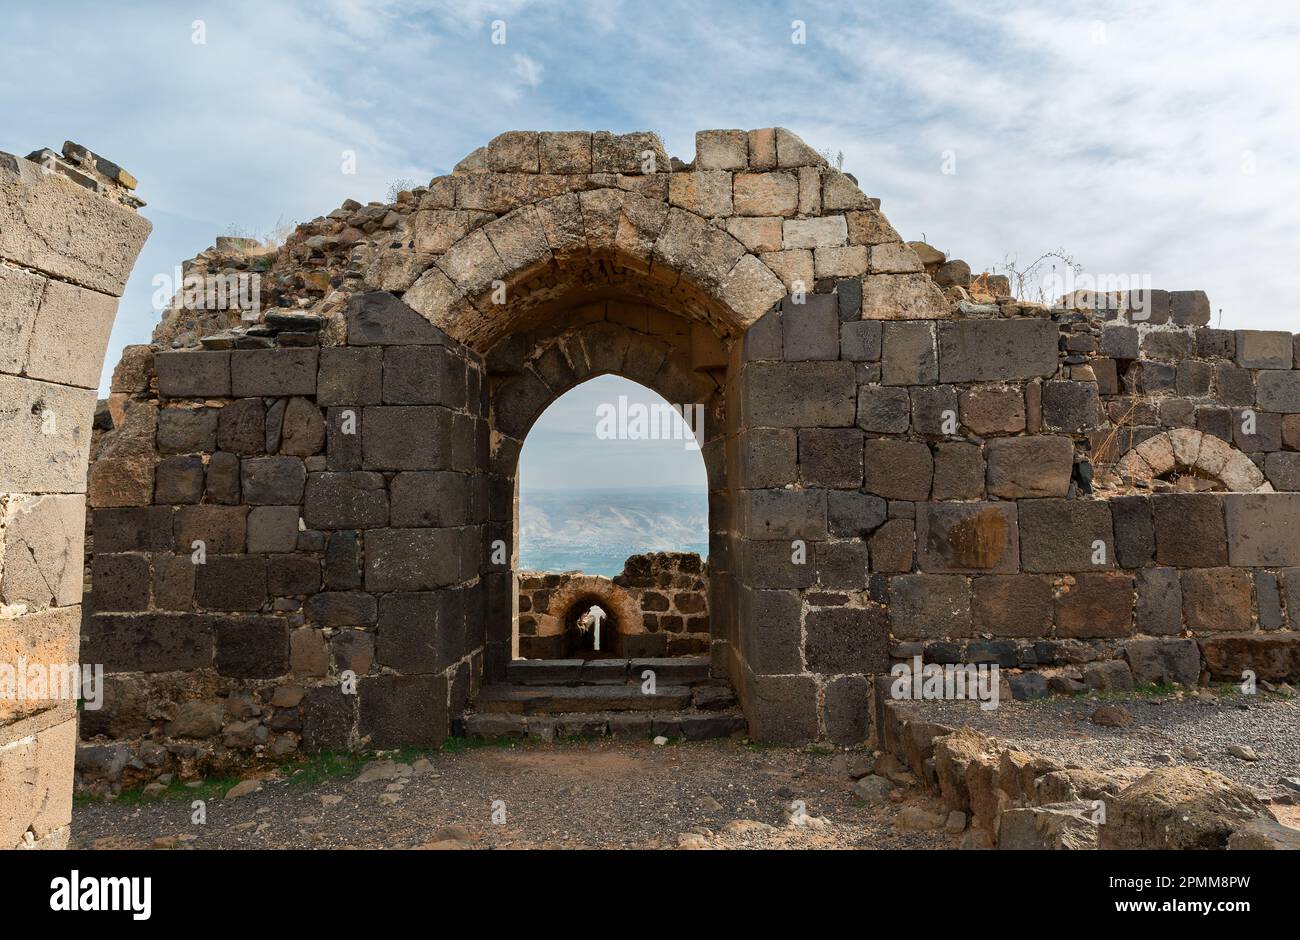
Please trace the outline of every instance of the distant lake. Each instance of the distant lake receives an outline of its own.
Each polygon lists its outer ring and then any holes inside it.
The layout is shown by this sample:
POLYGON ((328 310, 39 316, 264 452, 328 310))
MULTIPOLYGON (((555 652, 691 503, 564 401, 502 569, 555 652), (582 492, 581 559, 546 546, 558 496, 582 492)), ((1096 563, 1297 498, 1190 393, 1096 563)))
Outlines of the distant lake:
POLYGON ((695 552, 706 558, 708 550, 708 506, 706 489, 689 487, 656 487, 631 489, 609 488, 574 490, 544 490, 520 488, 520 565, 523 570, 564 571, 574 570, 611 577, 621 573, 626 558, 633 554, 664 551, 695 552))

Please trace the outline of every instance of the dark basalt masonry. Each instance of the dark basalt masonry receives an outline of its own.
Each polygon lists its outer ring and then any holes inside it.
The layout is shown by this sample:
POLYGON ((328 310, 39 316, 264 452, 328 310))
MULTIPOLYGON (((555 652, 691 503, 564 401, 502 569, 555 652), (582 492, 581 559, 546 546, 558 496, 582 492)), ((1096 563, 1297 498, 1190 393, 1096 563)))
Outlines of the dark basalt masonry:
POLYGON ((860 743, 871 735, 872 681, 898 660, 999 663, 1015 697, 1157 682, 1288 678, 1300 670, 1300 343, 1290 333, 1209 329, 1210 303, 1200 291, 1070 296, 1053 309, 1010 298, 1003 284, 901 242, 871 199, 786 130, 700 132, 694 164, 669 161, 652 135, 510 133, 392 206, 350 204, 304 226, 274 253, 213 250, 189 266, 198 273, 262 272, 271 311, 245 330, 238 309, 169 312, 154 348, 134 347, 123 360, 90 471, 93 603, 88 600, 81 657, 111 672, 103 711, 82 714, 82 775, 91 780, 129 759, 138 775, 330 748, 440 744, 486 682, 498 681, 525 639, 515 559, 517 457, 530 425, 553 399, 594 375, 622 374, 679 403, 703 403, 710 506, 706 641, 714 676, 732 683, 756 741, 860 743))

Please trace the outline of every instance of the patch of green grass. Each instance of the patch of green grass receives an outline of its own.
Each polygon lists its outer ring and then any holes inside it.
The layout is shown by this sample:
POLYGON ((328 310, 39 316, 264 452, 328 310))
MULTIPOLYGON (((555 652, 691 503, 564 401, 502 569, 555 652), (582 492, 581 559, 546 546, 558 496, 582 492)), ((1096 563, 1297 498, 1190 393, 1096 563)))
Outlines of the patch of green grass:
POLYGON ((359 773, 365 764, 375 759, 376 755, 369 752, 323 751, 301 760, 289 762, 280 765, 280 772, 289 785, 296 787, 309 788, 317 786, 329 780, 354 777, 359 773))
POLYGON ((510 737, 474 738, 454 737, 448 737, 440 749, 440 753, 456 754, 484 748, 512 748, 522 743, 522 739, 510 737))
POLYGON ((107 797, 84 795, 74 795, 74 804, 81 805, 110 801, 118 804, 131 806, 166 800, 183 801, 220 799, 232 787, 241 781, 239 777, 221 776, 201 779, 193 787, 186 784, 196 782, 174 779, 160 793, 151 796, 144 794, 144 786, 122 790, 114 800, 107 797))

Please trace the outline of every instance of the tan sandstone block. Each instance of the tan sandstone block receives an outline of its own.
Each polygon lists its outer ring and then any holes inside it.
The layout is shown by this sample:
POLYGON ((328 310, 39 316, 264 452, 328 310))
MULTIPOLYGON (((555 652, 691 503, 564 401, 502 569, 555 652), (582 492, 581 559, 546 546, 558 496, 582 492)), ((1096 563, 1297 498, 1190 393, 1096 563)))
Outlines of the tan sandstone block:
POLYGON ((539 143, 540 169, 542 173, 569 174, 587 174, 592 172, 592 136, 590 132, 575 131, 571 132, 541 132, 539 143))
POLYGON ((728 278, 736 264, 746 252, 742 244, 724 231, 711 225, 696 215, 674 208, 669 213, 660 236, 653 249, 653 267, 658 268, 665 267, 686 277, 698 288, 714 295, 728 278))
POLYGON ((580 201, 576 193, 567 193, 535 204, 539 219, 553 256, 558 259, 587 254, 588 248, 580 201))
POLYGON ((698 131, 695 136, 696 147, 695 168, 699 170, 738 170, 746 168, 748 164, 748 136, 744 130, 727 129, 698 131))
POLYGON ((0 529, 4 535, 0 563, 0 603, 7 605, 23 605, 30 611, 75 604, 81 600, 84 562, 83 555, 85 524, 84 501, 80 495, 46 495, 42 496, 17 496, 0 499, 0 529))
POLYGON ((884 215, 876 210, 865 210, 861 211, 849 211, 846 215, 850 243, 855 244, 875 245, 901 241, 900 237, 884 215))
POLYGON ((732 212, 732 173, 722 170, 707 170, 692 172, 678 172, 671 174, 669 185, 669 200, 671 204, 706 217, 729 216, 732 212))
POLYGON ((153 497, 154 476, 156 460, 150 456, 138 455, 98 459, 90 469, 87 491, 87 504, 93 508, 142 506, 151 505, 153 497))
POLYGON ((806 292, 811 291, 814 283, 814 254, 812 250, 800 249, 762 253, 760 258, 781 280, 789 292, 800 290, 806 292))
POLYGON ((151 224, 136 213, 57 174, 47 172, 32 162, 0 153, 0 257, 112 296, 120 296, 142 245, 151 230, 151 224))
POLYGON ((822 206, 824 211, 864 210, 872 207, 872 200, 863 193, 850 177, 839 171, 827 168, 821 172, 822 206))
POLYGON ((786 219, 783 223, 783 247, 787 249, 798 248, 814 248, 843 246, 847 243, 847 224, 843 216, 831 216, 822 218, 796 219, 786 219))
POLYGON ((578 195, 588 250, 594 254, 609 254, 614 246, 624 202, 629 196, 621 190, 605 188, 583 192, 578 195))
POLYGON ((636 132, 620 135, 614 135, 608 132, 595 132, 592 139, 593 152, 592 173, 620 173, 633 175, 647 173, 667 173, 670 168, 670 163, 659 136, 651 132, 636 132))
POLYGON ((740 316, 743 325, 750 325, 786 295, 786 288, 777 276, 753 255, 745 254, 727 275, 722 286, 722 295, 728 306, 740 316))
POLYGON ((73 778, 76 740, 76 719, 71 718, 54 726, 45 728, 31 736, 0 746, 0 848, 19 848, 28 838, 37 843, 69 825, 71 819, 73 778))
POLYGON ((818 247, 814 252, 815 277, 849 277, 861 275, 869 269, 869 250, 866 246, 818 247))
POLYGON ((476 210, 422 209, 414 213, 412 224, 414 246, 417 253, 427 255, 441 255, 459 240, 496 217, 493 213, 476 210))
POLYGON ((794 215, 799 209, 799 186, 795 174, 777 172, 760 173, 737 173, 733 182, 735 214, 743 216, 783 216, 794 215))
POLYGON ((777 157, 775 128, 752 129, 748 133, 749 159, 748 163, 750 168, 757 170, 769 170, 777 168, 777 157))
MULTIPOLYGON (((76 666, 81 618, 80 604, 56 608, 15 617, 0 617, 0 664, 7 664, 16 669, 21 657, 26 666, 37 665, 46 676, 59 677, 55 680, 71 683, 72 677, 66 668, 76 666)), ((7 689, 0 696, 0 726, 61 706, 71 711, 75 708, 75 696, 48 697, 41 699, 9 698, 7 689)), ((59 691, 50 689, 47 681, 46 696, 59 696, 59 691)), ((67 691, 74 691, 70 683, 67 691)))
POLYGON ((493 172, 510 172, 539 173, 539 136, 537 132, 523 131, 511 131, 500 134, 489 142, 485 158, 486 167, 493 172))
POLYGON ((783 168, 808 166, 819 167, 828 165, 825 159, 793 132, 785 128, 775 127, 777 165, 783 168))
POLYGON ((21 492, 84 492, 92 416, 96 400, 95 391, 0 374, 0 475, 0 489, 21 492))
POLYGON ((551 257, 549 245, 538 212, 531 206, 524 206, 484 226, 483 231, 490 241, 498 256, 512 274, 525 271, 537 265, 549 262, 551 257))
POLYGON ((821 185, 821 173, 816 167, 800 167, 798 171, 799 191, 799 213, 805 215, 816 215, 822 211, 821 185))
POLYGON ((491 289, 493 281, 506 279, 510 273, 483 230, 479 228, 459 241, 439 259, 438 266, 455 284, 458 290, 469 298, 491 289))
POLYGON ((26 374, 34 378, 87 388, 98 387, 105 352, 117 310, 117 297, 51 279, 47 284, 30 341, 26 374))
POLYGON ((778 217, 747 217, 735 216, 726 220, 726 230, 752 252, 767 252, 780 251, 782 244, 782 219, 778 217))
POLYGON ((871 274, 863 279, 863 319, 938 319, 950 317, 951 311, 941 292, 930 278, 923 274, 871 274))
POLYGON ((22 372, 25 363, 31 332, 36 320, 47 279, 39 275, 25 270, 0 265, 0 372, 15 374, 22 372))
POLYGON ((923 271, 922 263, 914 250, 900 242, 874 245, 871 249, 871 272, 879 274, 897 274, 918 273, 923 271))
POLYGON ((625 262, 647 272, 651 269, 653 250, 669 214, 669 207, 662 203, 629 193, 625 196, 615 233, 615 246, 619 256, 625 262))

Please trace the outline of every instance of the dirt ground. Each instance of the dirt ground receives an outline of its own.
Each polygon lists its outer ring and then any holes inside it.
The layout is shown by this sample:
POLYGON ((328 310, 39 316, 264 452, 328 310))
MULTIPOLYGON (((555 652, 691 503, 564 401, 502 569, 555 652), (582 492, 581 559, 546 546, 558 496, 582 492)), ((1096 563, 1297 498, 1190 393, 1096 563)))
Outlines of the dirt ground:
MULTIPOLYGON (((940 831, 916 832, 895 825, 904 804, 886 803, 870 807, 854 796, 850 765, 868 755, 804 749, 759 748, 732 740, 657 745, 647 742, 599 740, 590 742, 479 747, 439 751, 408 761, 379 759, 354 774, 263 780, 261 790, 240 797, 204 799, 205 824, 191 822, 198 793, 175 787, 157 799, 78 803, 73 816, 74 845, 83 848, 468 848, 843 848, 878 849, 954 847, 957 839, 940 831)), ((909 803, 931 806, 917 795, 909 803)))

